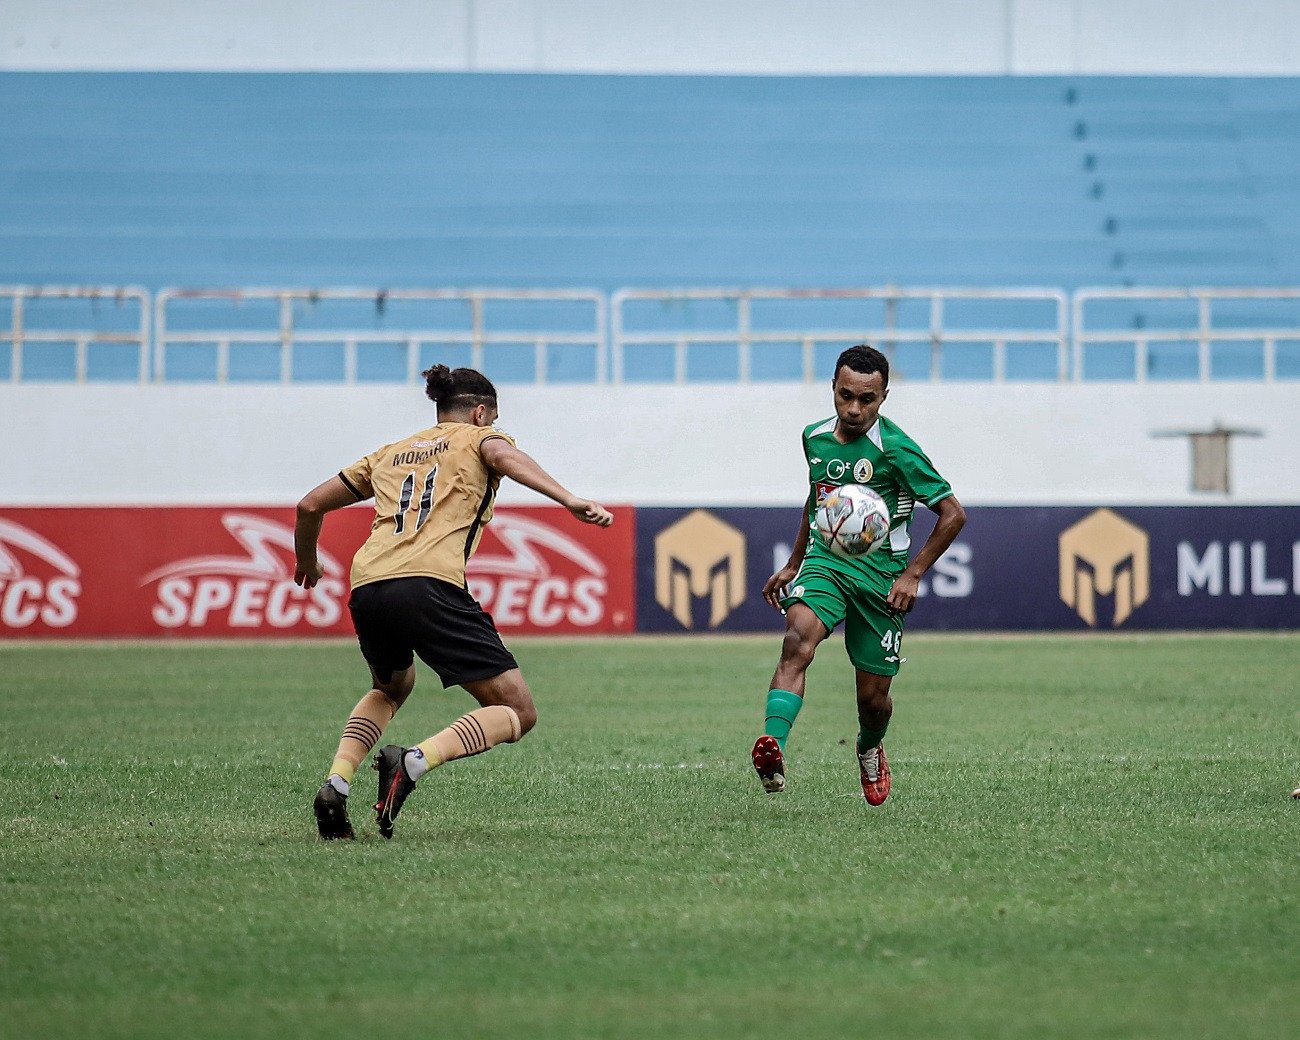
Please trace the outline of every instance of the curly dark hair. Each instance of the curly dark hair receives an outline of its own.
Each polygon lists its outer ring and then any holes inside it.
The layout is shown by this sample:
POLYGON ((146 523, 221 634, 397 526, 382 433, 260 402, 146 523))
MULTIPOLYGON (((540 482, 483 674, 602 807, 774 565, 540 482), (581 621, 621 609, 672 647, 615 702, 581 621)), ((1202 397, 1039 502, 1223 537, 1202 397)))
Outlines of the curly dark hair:
POLYGON ((491 381, 477 370, 466 368, 449 369, 447 365, 437 364, 422 373, 426 382, 426 395, 435 403, 439 410, 450 410, 475 407, 480 404, 496 406, 497 392, 491 381))
POLYGON ((889 378, 889 362, 885 355, 877 349, 867 344, 857 344, 843 351, 836 362, 833 379, 838 376, 840 368, 846 366, 853 371, 863 374, 878 372, 882 375, 883 388, 888 388, 889 378))

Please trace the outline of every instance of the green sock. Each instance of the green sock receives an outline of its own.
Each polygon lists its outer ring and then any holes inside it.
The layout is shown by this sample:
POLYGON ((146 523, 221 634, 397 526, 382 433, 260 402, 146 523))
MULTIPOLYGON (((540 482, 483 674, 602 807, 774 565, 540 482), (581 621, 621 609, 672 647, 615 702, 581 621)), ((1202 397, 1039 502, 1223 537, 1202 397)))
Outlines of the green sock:
POLYGON ((775 737, 782 750, 803 703, 803 698, 791 692, 777 689, 773 689, 768 692, 765 715, 765 734, 775 737))
POLYGON ((887 730, 888 723, 878 729, 868 729, 860 723, 860 728, 857 740, 857 750, 859 754, 863 753, 880 744, 887 730))

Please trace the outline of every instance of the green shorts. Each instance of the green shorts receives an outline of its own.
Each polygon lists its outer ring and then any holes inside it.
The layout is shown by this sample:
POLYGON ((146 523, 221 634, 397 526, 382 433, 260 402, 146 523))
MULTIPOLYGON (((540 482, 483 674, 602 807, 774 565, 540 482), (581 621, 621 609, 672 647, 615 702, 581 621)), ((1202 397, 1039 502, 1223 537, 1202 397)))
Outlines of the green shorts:
POLYGON ((888 606, 886 602, 893 580, 883 574, 869 576, 856 572, 842 571, 819 560, 805 560, 780 605, 787 610, 793 603, 804 603, 832 632, 841 622, 845 622, 845 645, 848 657, 856 669, 877 675, 894 676, 899 670, 904 615, 888 606))

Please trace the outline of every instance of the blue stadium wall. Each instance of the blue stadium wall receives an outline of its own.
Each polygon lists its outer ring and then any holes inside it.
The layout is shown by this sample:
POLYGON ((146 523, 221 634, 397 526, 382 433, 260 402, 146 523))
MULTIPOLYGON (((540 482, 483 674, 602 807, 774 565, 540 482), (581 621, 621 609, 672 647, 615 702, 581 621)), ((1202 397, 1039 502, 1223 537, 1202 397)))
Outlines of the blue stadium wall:
POLYGON ((1283 284, 1300 280, 1300 80, 1287 77, 824 77, 610 76, 426 73, 161 73, 0 72, 0 282, 182 285, 571 286, 972 284, 976 285, 1283 284))

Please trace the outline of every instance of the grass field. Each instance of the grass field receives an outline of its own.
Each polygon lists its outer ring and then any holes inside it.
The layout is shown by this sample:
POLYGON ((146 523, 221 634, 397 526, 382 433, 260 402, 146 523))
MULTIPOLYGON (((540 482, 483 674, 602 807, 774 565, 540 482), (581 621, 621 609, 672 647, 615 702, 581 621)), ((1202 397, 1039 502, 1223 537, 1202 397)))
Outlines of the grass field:
MULTIPOLYGON (((359 842, 317 842, 308 806, 365 674, 354 647, 342 645, 0 647, 0 1035, 7 1037, 492 1037, 931 1038, 1283 1037, 1300 1035, 1300 803, 1287 796, 1300 780, 1300 637, 1263 635, 1139 638, 910 638, 889 740, 895 792, 881 810, 862 802, 850 743, 856 726, 845 659, 832 643, 813 666, 807 705, 789 745, 790 790, 765 798, 747 764, 777 643, 774 639, 521 642, 514 647, 537 695, 542 722, 526 741, 433 773, 408 803, 391 844, 378 839, 370 812, 374 773, 363 772, 352 809, 359 842)), ((471 705, 425 673, 389 737, 417 741, 471 705)))

